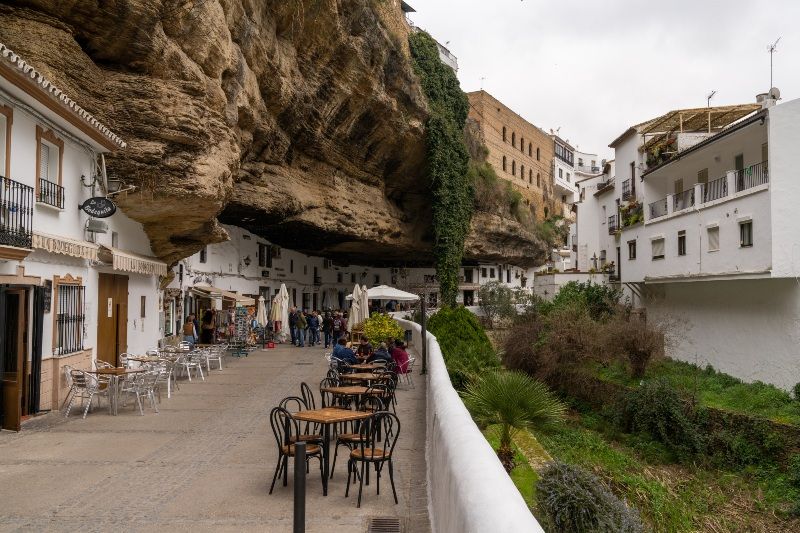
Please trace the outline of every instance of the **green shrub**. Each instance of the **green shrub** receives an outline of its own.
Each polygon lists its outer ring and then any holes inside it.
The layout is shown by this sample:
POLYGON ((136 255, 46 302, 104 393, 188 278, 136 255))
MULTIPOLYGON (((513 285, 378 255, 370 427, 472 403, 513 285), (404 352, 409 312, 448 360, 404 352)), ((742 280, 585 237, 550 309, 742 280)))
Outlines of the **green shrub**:
POLYGON ((388 338, 397 339, 402 339, 404 334, 403 330, 392 317, 387 314, 379 313, 375 313, 363 323, 363 334, 374 344, 387 341, 388 338))
POLYGON ((794 399, 797 401, 800 401, 800 382, 794 385, 793 390, 794 399))
POLYGON ((689 404, 682 399, 676 389, 666 379, 657 379, 648 381, 625 395, 620 411, 620 424, 624 430, 635 433, 645 433, 655 440, 663 443, 679 458, 687 458, 702 453, 705 449, 705 442, 695 413, 690 409, 689 404))
POLYGON ((513 290, 505 285, 497 281, 494 281, 482 284, 478 292, 479 306, 485 315, 487 324, 491 327, 498 318, 510 318, 516 315, 516 310, 513 290))
POLYGON ((475 375, 479 374, 485 370, 499 367, 500 363, 497 354, 485 332, 475 315, 462 306, 452 308, 444 307, 429 318, 427 325, 428 330, 436 336, 443 354, 453 386, 459 390, 463 390, 469 380, 475 375))
POLYGON ((560 288, 553 300, 553 308, 575 305, 585 306, 594 320, 598 320, 613 315, 616 311, 622 297, 622 291, 607 285, 591 283, 579 283, 572 280, 560 288))
POLYGON ((645 530, 638 512, 617 497, 605 487, 599 478, 581 468, 554 461, 542 470, 536 488, 538 505, 542 512, 548 531, 568 533, 592 533, 596 532, 619 533, 637 533, 645 530))

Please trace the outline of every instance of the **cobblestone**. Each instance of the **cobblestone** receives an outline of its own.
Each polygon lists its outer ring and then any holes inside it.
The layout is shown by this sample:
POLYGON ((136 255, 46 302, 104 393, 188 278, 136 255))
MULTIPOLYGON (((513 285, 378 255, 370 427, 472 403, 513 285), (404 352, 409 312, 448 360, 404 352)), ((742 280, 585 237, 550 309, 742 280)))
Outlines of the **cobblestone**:
MULTIPOLYGON (((0 432, 0 531, 106 531, 110 530, 227 531, 292 531, 292 477, 287 488, 278 483, 272 496, 268 492, 277 456, 267 413, 283 396, 298 395, 301 380, 316 389, 326 370, 322 349, 281 346, 273 350, 258 351, 243 359, 230 358, 222 371, 213 370, 206 381, 181 382, 180 389, 171 400, 163 396, 159 415, 148 409, 143 417, 130 405, 114 418, 104 409, 95 409, 84 421, 73 415, 68 421, 56 412, 27 421, 20 433, 0 432)), ((394 505, 389 487, 378 496, 373 486, 365 487, 361 510, 356 508, 356 497, 344 498, 346 479, 339 465, 325 498, 314 462, 307 480, 307 531, 365 532, 370 516, 400 517, 406 532, 430 532, 426 503, 425 454, 425 382, 417 375, 416 388, 401 387, 398 391, 398 413, 402 427, 395 467, 399 504, 394 505)))

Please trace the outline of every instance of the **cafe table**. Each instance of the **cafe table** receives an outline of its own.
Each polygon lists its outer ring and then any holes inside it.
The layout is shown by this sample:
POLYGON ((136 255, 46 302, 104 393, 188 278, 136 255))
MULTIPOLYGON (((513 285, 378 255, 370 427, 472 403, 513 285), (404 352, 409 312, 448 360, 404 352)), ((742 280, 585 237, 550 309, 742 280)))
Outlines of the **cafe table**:
POLYGON ((296 420, 318 424, 322 425, 323 431, 322 456, 323 470, 323 495, 327 497, 328 482, 330 470, 330 427, 334 424, 359 420, 363 420, 370 417, 371 413, 367 412, 353 411, 339 408, 325 407, 325 408, 301 411, 292 413, 292 417, 296 420))
POLYGON ((368 373, 353 373, 349 374, 340 374, 340 380, 345 381, 359 381, 363 382, 380 381, 386 381, 391 379, 391 377, 387 375, 368 373))
POLYGON ((126 359, 130 360, 143 363, 154 363, 158 362, 163 361, 163 358, 158 356, 130 356, 126 359))
POLYGON ((356 364, 350 364, 350 368, 357 370, 365 370, 369 371, 380 368, 385 368, 385 363, 358 363, 356 364))
POLYGON ((145 372, 145 369, 129 369, 125 367, 113 367, 111 368, 102 368, 92 371, 85 371, 88 373, 100 376, 107 376, 110 378, 108 386, 111 388, 112 394, 109 394, 109 401, 111 414, 115 416, 118 414, 119 392, 119 384, 130 375, 145 372))

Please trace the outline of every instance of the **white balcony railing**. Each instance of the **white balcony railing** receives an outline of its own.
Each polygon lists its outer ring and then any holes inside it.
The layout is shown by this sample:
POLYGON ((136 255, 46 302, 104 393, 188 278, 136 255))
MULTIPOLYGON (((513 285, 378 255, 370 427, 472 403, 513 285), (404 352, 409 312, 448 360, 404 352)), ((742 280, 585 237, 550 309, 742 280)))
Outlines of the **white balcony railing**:
POLYGON ((668 200, 666 197, 656 201, 649 204, 649 218, 652 219, 658 218, 664 216, 668 213, 668 200))
POLYGON ((694 206, 695 202, 694 188, 689 189, 673 195, 673 210, 674 212, 683 210, 688 208, 694 206))
POLYGON ((723 176, 723 177, 713 180, 703 185, 703 191, 702 202, 706 203, 717 200, 728 195, 728 183, 727 176, 723 176))

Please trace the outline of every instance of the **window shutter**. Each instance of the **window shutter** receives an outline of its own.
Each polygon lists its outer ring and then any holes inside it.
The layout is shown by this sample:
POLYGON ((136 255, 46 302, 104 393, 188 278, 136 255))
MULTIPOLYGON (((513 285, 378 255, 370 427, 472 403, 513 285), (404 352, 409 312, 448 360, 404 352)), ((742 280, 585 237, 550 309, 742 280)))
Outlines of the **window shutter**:
POLYGON ((40 178, 45 180, 49 179, 49 165, 50 147, 46 144, 40 141, 40 165, 39 172, 40 178))
POLYGON ((659 257, 663 257, 665 254, 665 250, 664 239, 657 239, 652 241, 652 255, 654 258, 659 257))
POLYGON ((719 250, 719 227, 713 227, 708 229, 708 247, 709 251, 719 250))

